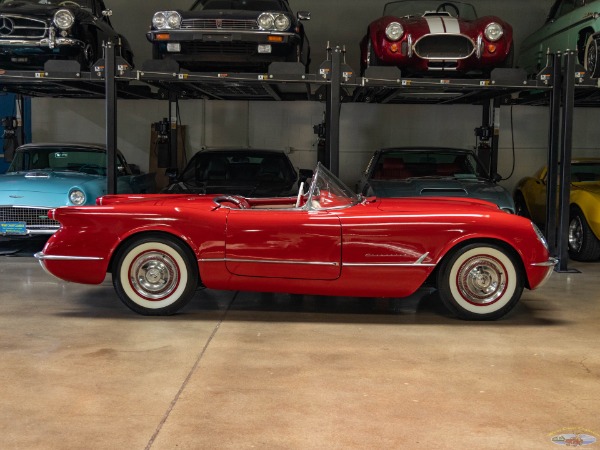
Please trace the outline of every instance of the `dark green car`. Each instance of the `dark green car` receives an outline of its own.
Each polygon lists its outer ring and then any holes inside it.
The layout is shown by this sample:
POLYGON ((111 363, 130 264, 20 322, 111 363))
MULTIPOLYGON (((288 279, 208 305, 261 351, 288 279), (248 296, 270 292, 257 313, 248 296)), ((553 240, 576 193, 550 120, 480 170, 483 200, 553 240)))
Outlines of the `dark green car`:
POLYGON ((591 77, 596 78, 600 75, 600 69, 597 64, 600 45, 600 1, 580 0, 556 0, 551 9, 546 22, 541 28, 530 35, 523 41, 520 50, 517 66, 526 70, 528 74, 535 75, 546 66, 548 50, 552 53, 561 52, 568 50, 577 50, 578 60, 580 64, 584 66, 591 77))

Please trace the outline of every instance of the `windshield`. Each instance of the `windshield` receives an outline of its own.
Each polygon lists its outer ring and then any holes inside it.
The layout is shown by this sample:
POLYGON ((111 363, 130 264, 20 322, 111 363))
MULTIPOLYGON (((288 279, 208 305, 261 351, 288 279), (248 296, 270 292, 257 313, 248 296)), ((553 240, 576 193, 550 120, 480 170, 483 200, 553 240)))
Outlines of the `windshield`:
POLYGON ((382 152, 376 162, 372 161, 367 171, 372 173, 371 178, 375 180, 394 180, 423 177, 486 178, 490 178, 482 164, 472 152, 459 150, 429 149, 418 150, 410 149, 399 149, 382 152))
POLYGON ((283 11, 287 10, 282 1, 278 0, 207 0, 203 2, 197 2, 192 8, 192 10, 237 10, 260 11, 283 11))
MULTIPOLYGON (((39 170, 66 171, 80 172, 95 175, 106 175, 106 171, 107 161, 106 152, 102 150, 87 150, 72 148, 49 147, 47 148, 34 148, 18 151, 6 173, 39 170)), ((119 154, 118 159, 119 170, 123 170, 124 163, 119 154)))
POLYGON ((319 163, 312 180, 308 195, 307 208, 312 210, 328 208, 339 208, 351 206, 359 202, 359 197, 328 170, 324 166, 319 163))
POLYGON ((212 183, 220 181, 248 183, 252 184, 265 183, 293 183, 296 179, 296 172, 284 153, 268 152, 234 151, 236 152, 202 152, 195 155, 185 169, 181 176, 181 181, 192 186, 199 186, 205 183, 212 183))
POLYGON ((578 162, 571 165, 571 182, 596 182, 600 181, 600 162, 588 162, 582 163, 578 162))
POLYGON ((84 8, 92 9, 93 4, 93 0, 78 0, 74 1, 56 0, 0 0, 0 5, 8 5, 12 4, 16 6, 24 4, 49 5, 58 6, 78 6, 84 8))
POLYGON ((473 20, 477 18, 475 10, 471 4, 459 2, 427 1, 412 0, 405 0, 387 3, 384 8, 383 16, 394 16, 398 17, 421 16, 426 12, 431 13, 438 13, 443 14, 448 13, 452 16, 468 20, 473 20))

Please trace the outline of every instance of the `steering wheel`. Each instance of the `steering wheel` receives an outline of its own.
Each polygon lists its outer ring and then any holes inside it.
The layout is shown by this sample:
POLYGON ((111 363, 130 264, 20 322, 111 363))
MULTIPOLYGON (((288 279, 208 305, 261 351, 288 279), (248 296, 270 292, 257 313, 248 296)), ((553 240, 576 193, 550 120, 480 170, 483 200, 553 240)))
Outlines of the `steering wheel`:
POLYGON ((238 207, 240 209, 245 209, 246 207, 245 202, 236 197, 228 195, 224 195, 226 196, 221 196, 214 199, 214 201, 220 204, 222 202, 228 202, 232 203, 238 207))
POLYGON ((71 6, 80 7, 80 6, 77 2, 68 0, 66 0, 61 2, 57 5, 62 6, 71 6))
POLYGON ((457 17, 459 17, 459 8, 454 4, 449 2, 445 2, 441 4, 440 4, 436 10, 436 12, 440 12, 442 11, 449 12, 446 7, 449 7, 454 10, 456 18, 457 17))
POLYGON ((99 165, 95 164, 83 164, 77 171, 82 172, 90 174, 100 174, 100 170, 98 170, 102 168, 99 165))
POLYGON ((295 204, 295 208, 298 208, 300 205, 304 191, 304 182, 301 182, 298 193, 297 199, 295 204))

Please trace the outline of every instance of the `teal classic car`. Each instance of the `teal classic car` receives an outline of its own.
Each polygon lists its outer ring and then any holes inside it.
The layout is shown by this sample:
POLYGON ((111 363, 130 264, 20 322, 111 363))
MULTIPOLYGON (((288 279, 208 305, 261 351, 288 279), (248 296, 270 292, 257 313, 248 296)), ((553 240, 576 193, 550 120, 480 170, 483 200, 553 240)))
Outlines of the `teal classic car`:
POLYGON ((593 1, 587 0, 556 0, 551 9, 545 24, 523 41, 520 48, 517 66, 526 70, 527 74, 534 75, 546 66, 548 51, 552 53, 563 52, 567 50, 577 50, 578 62, 585 67, 591 77, 596 78, 600 75, 600 69, 597 62, 600 45, 600 0, 593 1))
MULTIPOLYGON (((107 189, 106 169, 107 165, 107 154, 105 148, 97 145, 81 144, 26 144, 17 149, 13 160, 6 173, 0 176, 0 243, 22 241, 37 236, 49 236, 59 228, 59 223, 47 217, 48 210, 59 206, 88 205, 95 205, 96 198, 105 194, 107 189)), ((117 192, 122 193, 147 193, 155 191, 154 174, 134 174, 132 168, 119 151, 117 155, 117 192)))

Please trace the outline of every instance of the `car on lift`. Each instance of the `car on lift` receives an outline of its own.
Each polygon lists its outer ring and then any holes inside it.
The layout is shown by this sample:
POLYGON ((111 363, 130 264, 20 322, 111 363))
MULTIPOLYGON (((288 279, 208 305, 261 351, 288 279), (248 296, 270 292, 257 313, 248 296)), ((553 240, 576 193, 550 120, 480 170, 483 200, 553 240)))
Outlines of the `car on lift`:
POLYGON ((382 17, 370 23, 365 36, 361 42, 361 72, 365 74, 366 69, 373 66, 397 66, 403 74, 416 75, 430 74, 445 75, 456 73, 463 75, 471 73, 488 75, 494 67, 512 67, 513 51, 513 29, 508 23, 496 16, 486 16, 478 18, 474 7, 469 3, 411 0, 388 2, 384 7, 382 17))
POLYGON ((84 70, 90 69, 97 60, 103 56, 103 42, 110 40, 120 42, 120 54, 133 68, 133 54, 127 39, 115 31, 110 22, 111 11, 106 8, 103 0, 0 0, 0 66, 5 69, 42 69, 48 60, 62 59, 78 61, 84 70))
POLYGON ((465 319, 493 320, 506 315, 519 300, 524 287, 535 290, 549 277, 557 261, 550 257, 543 235, 530 220, 503 211, 490 202, 475 199, 421 198, 386 199, 364 198, 354 193, 319 163, 307 192, 300 188, 296 197, 250 198, 234 195, 127 195, 105 196, 97 200, 97 206, 58 208, 48 214, 62 225, 37 256, 46 271, 57 277, 72 282, 100 285, 110 271, 117 295, 130 309, 145 315, 171 315, 189 302, 199 286, 216 289, 315 295, 366 297, 399 297, 411 295, 428 280, 435 281, 442 301, 458 316, 465 319))
POLYGON ((552 6, 545 24, 539 29, 524 39, 521 44, 517 66, 524 69, 531 76, 537 75, 547 64, 547 54, 561 52, 568 50, 577 50, 578 63, 585 67, 591 77, 596 78, 600 77, 600 68, 597 61, 600 56, 600 21, 598 20, 600 11, 600 1, 580 0, 556 0, 552 6))
POLYGON ((301 21, 310 20, 310 13, 301 10, 295 15, 291 9, 287 0, 197 0, 188 11, 177 10, 173 11, 166 10, 156 12, 153 17, 151 28, 147 36, 153 47, 153 59, 171 59, 177 61, 180 67, 191 70, 206 71, 222 70, 235 71, 248 71, 253 70, 266 71, 272 62, 300 62, 308 72, 310 60, 310 46, 301 21))
MULTIPOLYGON (((107 153, 104 147, 98 145, 66 143, 25 144, 17 149, 13 160, 6 173, 0 176, 0 241, 4 246, 17 249, 32 237, 51 235, 59 228, 58 222, 48 218, 48 210, 60 206, 75 206, 95 204, 96 198, 107 193, 106 169, 107 165, 107 153)), ((117 157, 117 192, 130 193, 148 193, 155 192, 154 174, 134 173, 134 166, 130 166, 119 151, 117 157)))
POLYGON ((171 183, 161 192, 166 193, 223 194, 233 194, 251 197, 274 197, 294 195, 298 192, 298 187, 300 183, 312 177, 312 170, 296 170, 287 155, 284 151, 237 148, 232 149, 207 149, 197 152, 189 161, 180 175, 176 169, 170 169, 166 171, 171 183))
MULTIPOLYGON (((568 237, 568 252, 571 259, 581 261, 591 261, 600 259, 600 158, 580 158, 572 160, 570 172, 571 180, 568 237)), ((538 224, 543 224, 546 219, 546 211, 547 179, 548 171, 546 165, 537 171, 533 176, 523 178, 516 186, 514 196, 517 214, 530 218, 538 224)))
POLYGON ((382 149, 375 152, 361 178, 357 186, 357 192, 366 196, 374 195, 378 197, 414 197, 435 196, 468 197, 486 200, 497 204, 501 209, 514 214, 515 208, 512 197, 508 191, 498 184, 499 177, 490 175, 473 150, 438 147, 400 147, 382 149))

